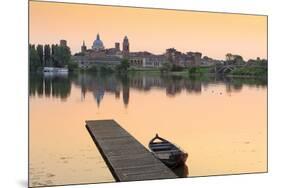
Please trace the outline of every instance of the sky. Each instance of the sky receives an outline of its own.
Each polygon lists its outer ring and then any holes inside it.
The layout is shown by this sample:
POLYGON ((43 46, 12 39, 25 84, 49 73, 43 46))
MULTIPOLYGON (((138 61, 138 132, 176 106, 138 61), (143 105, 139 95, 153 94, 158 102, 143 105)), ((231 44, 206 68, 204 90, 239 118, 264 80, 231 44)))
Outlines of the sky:
POLYGON ((203 56, 208 56, 217 59, 225 59, 225 53, 240 54, 244 59, 267 58, 267 16, 250 15, 184 11, 174 10, 139 8, 93 5, 30 1, 29 20, 29 42, 33 44, 50 44, 59 43, 59 40, 66 39, 72 53, 79 52, 84 39, 87 48, 91 48, 92 44, 98 32, 106 48, 113 48, 115 42, 120 42, 121 47, 124 36, 127 35, 130 43, 130 51, 148 51, 157 54, 164 53, 167 48, 175 48, 182 52, 195 51, 202 52, 203 56))

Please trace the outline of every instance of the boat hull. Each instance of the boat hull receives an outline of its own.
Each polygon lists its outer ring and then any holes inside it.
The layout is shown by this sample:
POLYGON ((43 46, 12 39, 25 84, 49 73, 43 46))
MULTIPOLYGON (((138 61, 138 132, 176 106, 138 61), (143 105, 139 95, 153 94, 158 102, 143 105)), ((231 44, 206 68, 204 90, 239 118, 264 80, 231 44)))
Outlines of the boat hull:
POLYGON ((177 146, 166 140, 157 135, 150 141, 149 146, 149 147, 151 151, 154 155, 157 158, 161 161, 167 166, 171 168, 175 168, 179 166, 184 165, 187 159, 188 155, 188 154, 183 151, 177 147, 177 146))
POLYGON ((185 153, 183 153, 179 155, 171 158, 172 159, 161 159, 161 158, 156 155, 158 154, 154 154, 157 158, 167 166, 170 168, 175 168, 180 166, 185 165, 185 163, 187 159, 187 154, 185 153))

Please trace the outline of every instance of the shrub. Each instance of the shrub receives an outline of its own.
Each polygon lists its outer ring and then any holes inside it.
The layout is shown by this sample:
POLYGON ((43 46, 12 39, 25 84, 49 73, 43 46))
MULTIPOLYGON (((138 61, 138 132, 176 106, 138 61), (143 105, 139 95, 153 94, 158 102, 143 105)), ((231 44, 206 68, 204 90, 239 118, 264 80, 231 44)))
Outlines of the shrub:
POLYGON ((98 71, 97 67, 93 65, 94 66, 92 66, 88 69, 86 70, 92 72, 97 72, 98 71))

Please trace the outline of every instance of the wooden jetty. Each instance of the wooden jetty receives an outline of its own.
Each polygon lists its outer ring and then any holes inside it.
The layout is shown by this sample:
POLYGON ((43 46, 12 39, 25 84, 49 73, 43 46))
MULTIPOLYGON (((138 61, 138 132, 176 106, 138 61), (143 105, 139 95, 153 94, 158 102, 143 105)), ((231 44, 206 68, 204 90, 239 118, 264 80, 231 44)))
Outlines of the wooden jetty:
POLYGON ((175 174, 159 160, 147 149, 131 135, 125 130, 116 122, 113 120, 96 120, 94 121, 86 121, 86 126, 97 147, 116 181, 131 181, 146 180, 161 179, 165 179, 178 178, 175 174))

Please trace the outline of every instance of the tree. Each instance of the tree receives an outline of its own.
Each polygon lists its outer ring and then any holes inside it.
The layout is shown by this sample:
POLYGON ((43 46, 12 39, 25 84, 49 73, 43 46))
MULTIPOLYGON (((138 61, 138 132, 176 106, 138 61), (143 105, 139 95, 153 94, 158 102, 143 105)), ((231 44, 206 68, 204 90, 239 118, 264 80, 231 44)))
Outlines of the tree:
POLYGON ((123 59, 121 62, 121 66, 123 70, 127 71, 130 66, 128 59, 123 59))
POLYGON ((68 64, 68 69, 71 71, 75 71, 73 70, 78 69, 78 64, 75 62, 70 60, 70 62, 68 64))
POLYGON ((29 45, 29 67, 30 71, 35 71, 41 66, 40 61, 39 55, 38 54, 35 48, 35 45, 29 45))
POLYGON ((54 50, 56 45, 52 44, 51 47, 51 56, 55 55, 54 54, 54 50))
POLYGON ((240 65, 244 63, 243 57, 240 55, 235 55, 234 58, 234 63, 238 65, 240 65))
POLYGON ((226 61, 232 61, 233 59, 233 55, 231 53, 227 53, 226 56, 226 61))
POLYGON ((53 67, 56 63, 54 57, 56 47, 58 46, 54 44, 52 44, 51 47, 51 60, 53 67))
POLYGON ((183 67, 175 64, 172 64, 171 72, 172 71, 182 71, 183 69, 183 67))
POLYGON ((160 68, 161 72, 167 72, 171 71, 172 68, 172 64, 169 62, 164 62, 162 65, 161 70, 160 68))
POLYGON ((44 62, 44 58, 43 55, 44 57, 43 49, 43 45, 39 45, 41 44, 37 45, 36 51, 37 51, 40 61, 41 66, 45 65, 44 64, 44 63, 43 60, 44 62))
POLYGON ((116 67, 116 68, 118 72, 127 72, 129 67, 130 67, 130 65, 128 59, 124 59, 120 62, 122 63, 116 67))
POLYGON ((46 66, 50 66, 51 60, 51 50, 49 45, 44 45, 44 65, 46 66))
POLYGON ((189 74, 192 75, 192 74, 196 74, 198 69, 197 67, 191 67, 189 70, 189 74))
POLYGON ((64 67, 69 64, 71 57, 71 55, 70 48, 66 46, 62 46, 54 45, 56 46, 52 46, 52 58, 54 62, 54 66, 59 67, 64 67))
POLYGON ((71 52, 69 47, 65 46, 60 46, 61 50, 61 61, 63 65, 64 66, 69 64, 71 57, 71 52))
POLYGON ((60 46, 56 44, 52 44, 50 48, 49 44, 44 45, 44 46, 39 44, 35 49, 35 45, 29 45, 30 59, 30 68, 35 69, 37 70, 39 67, 48 66, 63 67, 67 66, 72 70, 77 69, 78 66, 77 63, 71 62, 71 52, 69 47, 65 46, 60 46))

